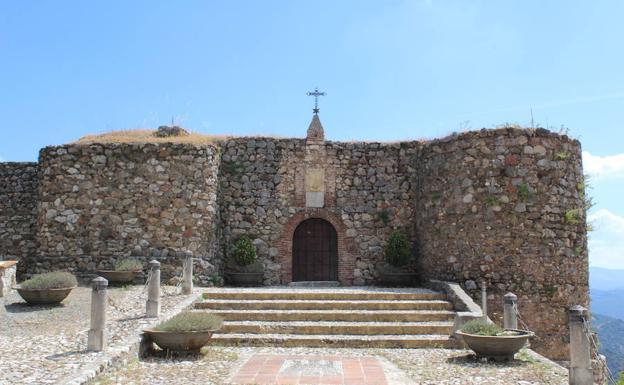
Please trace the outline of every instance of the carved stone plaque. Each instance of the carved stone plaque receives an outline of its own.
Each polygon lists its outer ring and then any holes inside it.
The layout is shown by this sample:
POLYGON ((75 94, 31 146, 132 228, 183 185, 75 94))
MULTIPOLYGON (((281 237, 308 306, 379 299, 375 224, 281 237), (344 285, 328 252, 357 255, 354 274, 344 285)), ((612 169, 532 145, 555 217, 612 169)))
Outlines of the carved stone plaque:
POLYGON ((324 179, 324 169, 307 169, 305 176, 305 188, 306 192, 325 192, 324 179))
POLYGON ((324 169, 312 168, 306 169, 305 176, 305 183, 306 207, 324 207, 325 181, 325 174, 324 169))

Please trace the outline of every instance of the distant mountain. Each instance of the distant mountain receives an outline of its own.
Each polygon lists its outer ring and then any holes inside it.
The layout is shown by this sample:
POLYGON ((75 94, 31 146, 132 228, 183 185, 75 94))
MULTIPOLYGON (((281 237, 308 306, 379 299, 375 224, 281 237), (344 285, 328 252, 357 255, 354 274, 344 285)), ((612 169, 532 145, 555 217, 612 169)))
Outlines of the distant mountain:
POLYGON ((589 284, 591 290, 617 290, 619 289, 624 290, 624 270, 616 270, 608 269, 597 267, 589 267, 589 284))
POLYGON ((614 270, 596 267, 590 267, 589 272, 590 293, 591 303, 591 311, 597 313, 624 320, 624 270, 614 270))
POLYGON ((617 377, 619 372, 624 371, 624 321, 622 320, 599 314, 592 313, 592 327, 597 334, 600 342, 599 347, 599 352, 607 357, 607 364, 612 373, 617 377))
POLYGON ((612 317, 618 318, 624 321, 624 289, 612 290, 595 290, 590 287, 591 311, 599 314, 603 314, 612 317))

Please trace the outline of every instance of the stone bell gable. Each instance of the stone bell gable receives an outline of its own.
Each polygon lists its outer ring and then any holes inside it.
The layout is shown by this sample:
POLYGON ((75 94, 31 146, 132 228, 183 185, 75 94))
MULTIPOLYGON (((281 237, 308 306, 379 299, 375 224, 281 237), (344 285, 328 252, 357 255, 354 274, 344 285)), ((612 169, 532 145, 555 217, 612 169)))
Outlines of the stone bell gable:
POLYGON ((308 143, 315 142, 322 142, 325 140, 324 135, 324 130, 319 117, 318 114, 314 114, 311 122, 307 131, 307 135, 306 140, 308 143))

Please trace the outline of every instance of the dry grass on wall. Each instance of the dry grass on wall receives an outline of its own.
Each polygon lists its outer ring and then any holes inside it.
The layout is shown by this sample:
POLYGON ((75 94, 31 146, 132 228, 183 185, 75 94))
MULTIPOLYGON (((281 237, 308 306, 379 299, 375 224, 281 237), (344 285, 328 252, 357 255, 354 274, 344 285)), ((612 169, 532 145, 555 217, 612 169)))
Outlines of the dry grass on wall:
POLYGON ((71 144, 113 143, 174 143, 205 144, 209 144, 230 138, 225 135, 209 135, 191 132, 190 135, 165 137, 156 137, 154 134, 157 130, 139 129, 133 130, 121 130, 113 131, 101 134, 86 135, 71 144))

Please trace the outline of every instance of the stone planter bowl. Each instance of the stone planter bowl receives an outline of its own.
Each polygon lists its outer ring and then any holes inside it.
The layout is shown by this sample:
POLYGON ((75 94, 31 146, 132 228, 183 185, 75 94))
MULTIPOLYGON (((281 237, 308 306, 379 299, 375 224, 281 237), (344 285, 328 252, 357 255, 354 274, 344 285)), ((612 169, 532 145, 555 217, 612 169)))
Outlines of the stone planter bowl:
POLYGON ((148 335, 151 340, 161 348, 166 351, 197 352, 210 341, 212 335, 215 330, 205 331, 172 332, 164 331, 160 331, 152 329, 147 329, 143 332, 148 335))
POLYGON ((230 283, 236 286, 262 286, 264 281, 264 272, 253 273, 227 272, 226 274, 230 283))
POLYGON ((19 294, 27 303, 32 304, 58 304, 61 302, 70 294, 71 290, 75 288, 75 286, 66 288, 48 289, 39 289, 35 290, 31 289, 25 289, 18 286, 14 288, 19 292, 19 294))
POLYGON ((523 347, 524 347, 529 339, 534 337, 534 333, 529 331, 505 329, 507 331, 514 331, 519 333, 519 335, 507 336, 485 336, 469 334, 459 331, 455 333, 462 337, 463 341, 467 344, 469 348, 475 352, 478 357, 490 358, 496 361, 504 361, 513 360, 515 354, 523 347))
POLYGON ((131 283, 143 270, 128 270, 124 271, 108 270, 97 270, 97 274, 106 279, 111 283, 131 283))

